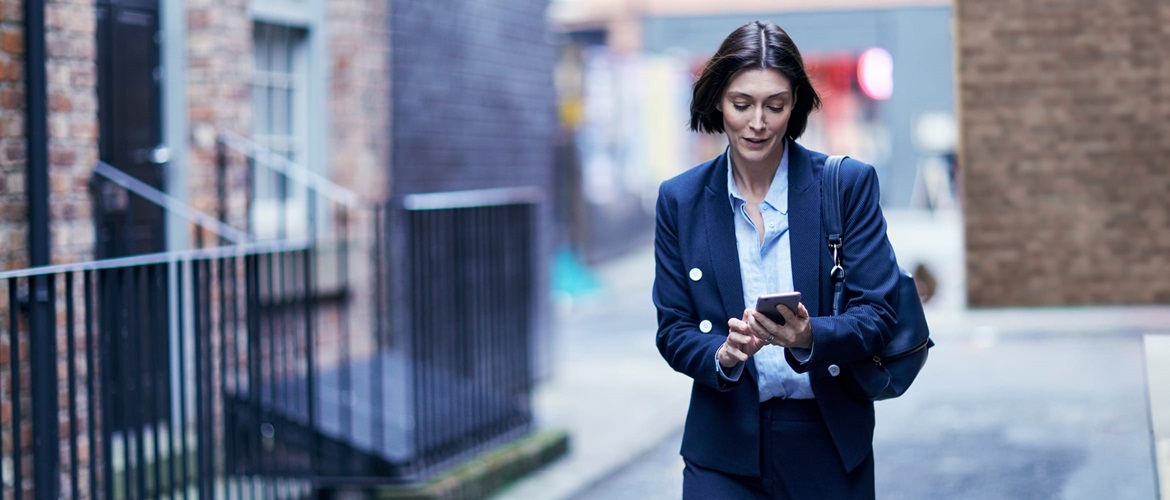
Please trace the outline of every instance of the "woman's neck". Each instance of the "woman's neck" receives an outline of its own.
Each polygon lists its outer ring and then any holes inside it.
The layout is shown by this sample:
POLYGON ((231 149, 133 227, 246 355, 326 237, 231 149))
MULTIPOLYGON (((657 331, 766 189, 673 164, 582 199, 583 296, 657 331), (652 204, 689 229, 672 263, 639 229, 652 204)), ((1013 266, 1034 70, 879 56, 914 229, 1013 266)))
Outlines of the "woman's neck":
POLYGON ((767 158, 759 162, 749 162, 741 158, 737 158, 732 154, 732 162, 733 177, 740 192, 747 199, 762 200, 766 195, 774 178, 782 157, 786 150, 786 144, 777 158, 767 158))

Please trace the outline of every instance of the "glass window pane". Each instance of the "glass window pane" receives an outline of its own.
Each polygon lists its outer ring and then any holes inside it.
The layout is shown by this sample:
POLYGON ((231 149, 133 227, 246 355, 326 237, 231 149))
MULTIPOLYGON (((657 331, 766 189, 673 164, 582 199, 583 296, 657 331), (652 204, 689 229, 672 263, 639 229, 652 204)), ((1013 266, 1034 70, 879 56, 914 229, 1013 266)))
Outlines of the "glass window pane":
POLYGON ((290 102, 288 98, 289 90, 282 88, 271 88, 272 101, 271 104, 272 108, 273 124, 273 135, 287 137, 291 132, 291 128, 289 108, 290 102))
POLYGON ((253 126, 254 136, 266 135, 270 127, 270 122, 268 114, 268 106, 265 104, 268 98, 267 94, 268 88, 254 83, 252 90, 253 126))
MULTIPOLYGON (((254 73, 252 81, 253 131, 254 140, 274 153, 294 161, 303 156, 305 140, 295 121, 304 112, 296 108, 302 104, 298 99, 305 90, 298 87, 303 80, 303 75, 297 74, 307 66, 303 60, 306 53, 301 46, 306 42, 305 31, 285 26, 257 22, 254 26, 254 73)), ((256 197, 278 198, 282 196, 284 180, 258 171, 256 197)))

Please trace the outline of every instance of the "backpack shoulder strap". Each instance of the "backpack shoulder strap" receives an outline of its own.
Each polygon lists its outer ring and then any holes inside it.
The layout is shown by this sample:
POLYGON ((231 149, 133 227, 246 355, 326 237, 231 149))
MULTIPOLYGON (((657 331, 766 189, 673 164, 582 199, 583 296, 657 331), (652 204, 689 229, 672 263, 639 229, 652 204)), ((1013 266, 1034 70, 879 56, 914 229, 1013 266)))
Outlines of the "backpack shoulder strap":
POLYGON ((830 245, 841 245, 842 225, 840 206, 841 204, 839 190, 839 173, 841 164, 847 156, 841 155, 829 156, 822 170, 821 190, 822 194, 822 213, 823 221, 830 245))
POLYGON ((845 271, 842 265, 842 247, 843 227, 841 215, 841 203, 839 189, 839 174, 841 165, 846 156, 840 155, 834 155, 827 159, 822 170, 821 190, 822 206, 822 217, 828 245, 834 261, 834 266, 829 274, 834 286, 834 293, 832 305, 832 312, 834 316, 840 313, 843 284, 845 277, 845 271))

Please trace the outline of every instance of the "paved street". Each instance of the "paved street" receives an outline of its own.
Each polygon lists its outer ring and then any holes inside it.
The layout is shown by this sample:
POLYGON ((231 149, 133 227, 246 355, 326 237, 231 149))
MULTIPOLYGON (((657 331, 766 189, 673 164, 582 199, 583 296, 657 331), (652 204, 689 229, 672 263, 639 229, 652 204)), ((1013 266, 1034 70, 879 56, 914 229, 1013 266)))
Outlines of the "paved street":
MULTIPOLYGON (((891 235, 900 256, 932 264, 939 274, 940 300, 927 308, 933 335, 938 343, 914 388, 902 398, 878 403, 875 448, 879 499, 963 498, 968 499, 1144 499, 1156 497, 1155 469, 1146 394, 1142 334, 1170 335, 1170 308, 1050 308, 973 311, 959 307, 963 284, 955 281, 961 259, 953 225, 935 233, 930 224, 894 220, 891 235), (938 248, 898 247, 899 242, 944 243, 938 248)), ((543 424, 568 428, 573 438, 570 455, 504 492, 500 498, 609 499, 680 498, 682 465, 678 451, 690 380, 671 371, 653 348, 654 316, 649 297, 653 258, 647 250, 604 265, 599 270, 607 292, 562 312, 555 374, 537 393, 537 410, 543 424)))
MULTIPOLYGON (((1045 337, 1008 339, 992 342, 975 338, 948 338, 932 352, 930 363, 911 392, 902 399, 878 403, 878 428, 875 447, 878 498, 887 499, 1101 499, 1148 499, 1156 496, 1142 372, 1141 339, 1132 335, 1108 338, 1073 338, 1045 337), (1108 359, 1109 371, 1101 370, 1108 359)), ((624 469, 575 497, 579 499, 679 498, 681 491, 681 463, 677 452, 681 434, 674 434, 624 469)))

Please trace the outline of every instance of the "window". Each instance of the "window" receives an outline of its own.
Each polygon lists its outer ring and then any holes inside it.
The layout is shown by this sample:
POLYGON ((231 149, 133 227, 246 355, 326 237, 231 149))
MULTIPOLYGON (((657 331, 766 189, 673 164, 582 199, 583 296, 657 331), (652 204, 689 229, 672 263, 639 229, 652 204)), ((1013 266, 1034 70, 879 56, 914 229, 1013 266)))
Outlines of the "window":
MULTIPOLYGON (((308 102, 306 30, 299 28, 265 22, 255 22, 253 31, 254 53, 254 74, 252 82, 253 140, 274 153, 308 168, 309 148, 306 120, 308 102)), ((307 233, 307 196, 304 189, 290 182, 286 177, 263 165, 263 160, 259 159, 254 170, 254 199, 252 207, 252 227, 256 238, 263 239, 304 237, 307 233)))

